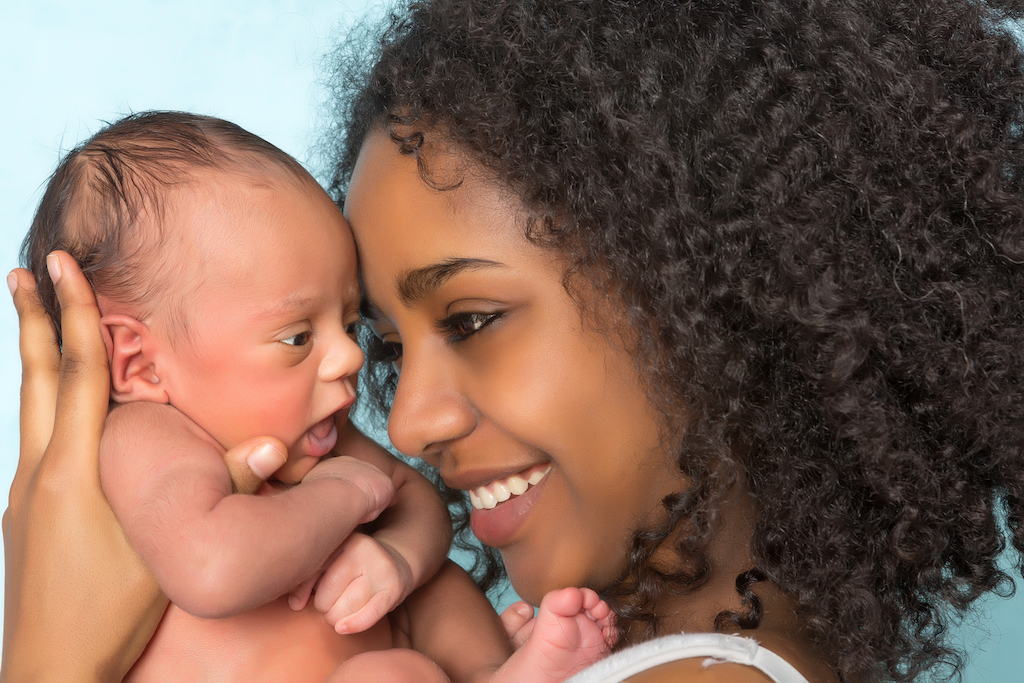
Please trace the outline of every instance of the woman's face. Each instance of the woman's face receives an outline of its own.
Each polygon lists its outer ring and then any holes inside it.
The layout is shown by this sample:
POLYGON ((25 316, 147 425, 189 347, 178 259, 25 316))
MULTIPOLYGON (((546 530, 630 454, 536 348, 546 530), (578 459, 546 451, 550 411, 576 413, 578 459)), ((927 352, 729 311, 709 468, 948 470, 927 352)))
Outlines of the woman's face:
POLYGON ((432 151, 428 159, 432 173, 443 182, 446 174, 464 180, 456 190, 438 191, 422 182, 414 159, 403 156, 382 132, 368 137, 355 168, 345 212, 355 234, 366 295, 372 305, 375 332, 401 354, 395 361, 400 376, 388 427, 391 440, 400 451, 435 465, 449 486, 470 491, 475 506, 470 523, 479 540, 500 550, 517 593, 536 605, 548 590, 568 586, 606 587, 625 570, 625 555, 633 530, 658 518, 661 498, 683 485, 660 445, 658 423, 626 352, 585 322, 562 285, 563 268, 554 254, 528 242, 516 199, 468 172, 455 155, 432 151))

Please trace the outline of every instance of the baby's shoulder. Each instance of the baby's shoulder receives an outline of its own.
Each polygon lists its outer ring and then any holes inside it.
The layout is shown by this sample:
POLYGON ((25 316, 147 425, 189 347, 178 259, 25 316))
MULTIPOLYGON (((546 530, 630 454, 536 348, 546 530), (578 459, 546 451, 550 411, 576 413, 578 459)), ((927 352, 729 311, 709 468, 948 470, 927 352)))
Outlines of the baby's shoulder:
POLYGON ((114 405, 108 413, 101 441, 101 456, 127 451, 136 454, 147 451, 146 444, 159 445, 162 450, 173 444, 205 446, 222 454, 223 448, 192 420, 171 405, 140 401, 127 403, 114 405))

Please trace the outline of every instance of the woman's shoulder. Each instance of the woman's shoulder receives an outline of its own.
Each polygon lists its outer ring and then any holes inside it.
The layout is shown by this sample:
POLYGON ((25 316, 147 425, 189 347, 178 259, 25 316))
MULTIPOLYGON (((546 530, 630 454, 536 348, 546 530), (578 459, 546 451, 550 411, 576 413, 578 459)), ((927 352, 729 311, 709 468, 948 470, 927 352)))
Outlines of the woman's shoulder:
POLYGON ((834 675, 824 663, 786 635, 765 630, 735 635, 712 633, 678 634, 655 639, 618 652, 572 679, 572 683, 615 683, 626 681, 633 683, 787 683, 830 683, 835 681, 834 675))

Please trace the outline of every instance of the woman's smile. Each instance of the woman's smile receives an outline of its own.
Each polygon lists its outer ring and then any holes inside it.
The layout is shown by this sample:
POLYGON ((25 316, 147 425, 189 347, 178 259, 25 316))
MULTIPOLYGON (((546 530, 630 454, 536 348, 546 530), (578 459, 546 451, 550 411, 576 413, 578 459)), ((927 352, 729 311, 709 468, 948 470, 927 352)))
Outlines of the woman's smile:
POLYGON ((550 471, 550 465, 540 465, 510 476, 493 481, 489 484, 469 490, 470 501, 474 509, 481 510, 490 510, 514 497, 520 496, 527 492, 530 487, 539 484, 550 471))
POLYGON ((373 330, 394 352, 398 377, 388 435, 398 450, 433 464, 449 486, 467 491, 474 507, 470 525, 481 541, 500 550, 516 591, 536 604, 547 590, 569 586, 607 587, 622 574, 632 533, 659 517, 663 496, 686 487, 662 447, 660 425, 646 397, 632 357, 587 320, 563 285, 564 269, 555 254, 527 240, 520 205, 481 180, 448 153, 431 154, 431 171, 445 173, 452 167, 466 173, 457 189, 439 191, 422 182, 415 159, 403 156, 386 136, 378 132, 367 138, 349 188, 345 209, 356 237, 373 330))
POLYGON ((498 547, 505 546, 513 540, 532 510, 536 501, 542 494, 547 477, 553 467, 548 463, 542 463, 508 476, 495 479, 487 484, 469 489, 468 493, 473 509, 470 518, 471 528, 479 540, 487 545, 498 547))

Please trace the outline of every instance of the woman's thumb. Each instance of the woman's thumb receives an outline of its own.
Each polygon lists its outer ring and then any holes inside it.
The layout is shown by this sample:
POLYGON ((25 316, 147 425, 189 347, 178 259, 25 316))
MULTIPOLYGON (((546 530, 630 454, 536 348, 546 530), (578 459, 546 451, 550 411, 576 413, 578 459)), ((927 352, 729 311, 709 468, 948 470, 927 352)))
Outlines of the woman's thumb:
POLYGON ((251 494, 256 492, 264 481, 274 474, 287 461, 286 449, 281 441, 272 437, 258 437, 244 442, 229 450, 224 456, 235 490, 240 493, 251 494))

